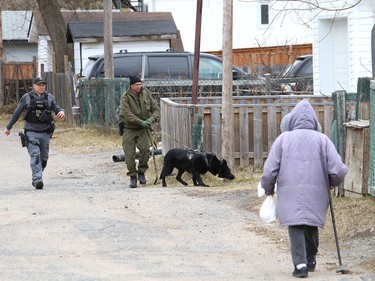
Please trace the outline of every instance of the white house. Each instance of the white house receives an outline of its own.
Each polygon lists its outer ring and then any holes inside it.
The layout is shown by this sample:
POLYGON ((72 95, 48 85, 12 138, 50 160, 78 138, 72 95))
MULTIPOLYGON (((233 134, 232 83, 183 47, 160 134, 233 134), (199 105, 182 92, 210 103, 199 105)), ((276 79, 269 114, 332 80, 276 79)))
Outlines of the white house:
MULTIPOLYGON (((274 1, 264 0, 247 1, 241 0, 233 0, 233 48, 244 48, 300 44, 312 43, 313 37, 313 24, 309 22, 310 14, 300 11, 289 11, 285 17, 283 6, 277 7, 274 1), (306 24, 302 24, 298 21, 302 16, 305 20, 306 24)), ((190 51, 194 51, 195 41, 195 28, 197 8, 197 0, 181 0, 177 1, 169 0, 143 0, 149 11, 159 12, 164 11, 171 12, 178 28, 180 31, 185 50, 190 51)), ((222 49, 223 18, 223 1, 211 0, 204 0, 202 5, 200 50, 203 52, 208 51, 216 51, 222 49)))
MULTIPOLYGON (((322 93, 328 95, 334 91, 339 90, 345 90, 348 92, 356 92, 357 88, 357 80, 361 77, 372 77, 371 40, 371 32, 375 22, 375 1, 371 0, 362 0, 352 8, 348 9, 343 9, 336 12, 322 11, 316 18, 314 28, 314 40, 313 44, 314 66, 314 89, 315 93, 322 93)), ((341 9, 343 6, 341 1, 336 1, 336 7, 341 9)), ((356 4, 356 0, 347 1, 346 6, 356 4)))
MULTIPOLYGON (((351 93, 356 91, 358 77, 371 77, 371 30, 375 22, 375 0, 334 0, 316 1, 313 6, 302 1, 252 0, 254 1, 233 0, 233 48, 248 48, 260 46, 281 46, 297 44, 313 44, 314 66, 314 90, 315 94, 331 95, 333 91, 344 90, 351 93)), ((143 0, 149 11, 167 11, 171 12, 180 31, 185 49, 193 52, 195 44, 195 28, 197 4, 197 0, 143 0)), ((201 36, 200 51, 214 51, 222 49, 223 12, 223 1, 211 0, 204 0, 202 8, 201 36)))

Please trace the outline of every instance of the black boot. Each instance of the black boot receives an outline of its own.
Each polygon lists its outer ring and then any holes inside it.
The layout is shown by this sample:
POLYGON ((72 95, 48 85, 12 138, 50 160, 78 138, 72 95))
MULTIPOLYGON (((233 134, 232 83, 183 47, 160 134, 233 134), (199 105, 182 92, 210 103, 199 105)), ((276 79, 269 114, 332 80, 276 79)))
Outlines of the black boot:
POLYGON ((45 169, 47 165, 47 161, 44 161, 43 159, 42 164, 42 171, 44 171, 44 169, 45 169))
POLYGON ((139 183, 142 184, 146 184, 146 178, 144 173, 140 173, 139 171, 138 175, 139 183))
POLYGON ((302 278, 308 277, 308 270, 307 266, 303 267, 301 269, 297 269, 297 268, 296 266, 293 272, 293 276, 295 277, 302 278))
POLYGON ((137 176, 131 176, 130 179, 130 183, 129 187, 132 188, 136 188, 137 186, 137 176))

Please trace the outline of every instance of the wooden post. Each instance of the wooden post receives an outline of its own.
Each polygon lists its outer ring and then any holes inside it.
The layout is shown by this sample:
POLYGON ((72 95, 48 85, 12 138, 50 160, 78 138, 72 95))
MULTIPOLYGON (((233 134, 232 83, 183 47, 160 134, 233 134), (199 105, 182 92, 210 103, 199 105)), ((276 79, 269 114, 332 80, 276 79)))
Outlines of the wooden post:
POLYGON ((200 46, 201 30, 201 26, 202 4, 202 0, 197 0, 196 22, 195 35, 195 43, 194 54, 193 75, 192 96, 192 104, 197 104, 198 88, 199 63, 200 53, 200 46))
POLYGON ((356 115, 356 119, 359 120, 359 119, 368 120, 370 119, 370 84, 371 78, 358 78, 357 89, 357 100, 356 115))
POLYGON ((234 150, 234 136, 233 132, 234 124, 233 93, 232 57, 232 29, 233 0, 224 0, 223 5, 223 65, 222 98, 222 134, 222 153, 221 157, 226 159, 230 167, 234 167, 235 163, 234 150))
MULTIPOLYGON (((337 129, 338 137, 337 150, 341 157, 343 162, 345 161, 345 151, 346 127, 344 124, 346 121, 346 91, 336 91, 337 99, 337 106, 336 104, 337 113, 336 117, 337 119, 337 129)), ((344 188, 342 183, 338 188, 337 195, 340 196, 344 196, 344 188)))
POLYGON ((112 0, 103 0, 104 16, 104 64, 105 78, 111 79, 111 83, 110 80, 106 80, 104 84, 105 87, 104 92, 107 94, 105 98, 105 121, 106 125, 115 125, 115 116, 116 112, 115 103, 115 98, 114 75, 113 54, 112 21, 112 0))
POLYGON ((112 1, 110 0, 103 0, 104 16, 104 62, 105 78, 113 79, 114 77, 113 55, 113 51, 112 24, 112 1))

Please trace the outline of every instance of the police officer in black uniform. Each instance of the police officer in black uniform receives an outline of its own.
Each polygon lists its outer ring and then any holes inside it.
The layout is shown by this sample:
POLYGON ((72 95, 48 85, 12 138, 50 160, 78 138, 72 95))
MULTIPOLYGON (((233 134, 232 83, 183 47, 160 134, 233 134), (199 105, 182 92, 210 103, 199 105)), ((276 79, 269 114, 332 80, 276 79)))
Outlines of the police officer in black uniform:
POLYGON ((33 91, 27 93, 23 95, 5 130, 5 134, 9 135, 13 126, 18 120, 22 114, 25 121, 24 126, 26 144, 30 158, 30 165, 32 172, 32 185, 37 189, 43 189, 43 171, 47 164, 49 153, 49 147, 50 139, 54 130, 53 115, 61 119, 65 118, 65 112, 58 104, 55 99, 54 96, 46 91, 46 82, 43 77, 39 77, 34 80, 33 87, 33 91))

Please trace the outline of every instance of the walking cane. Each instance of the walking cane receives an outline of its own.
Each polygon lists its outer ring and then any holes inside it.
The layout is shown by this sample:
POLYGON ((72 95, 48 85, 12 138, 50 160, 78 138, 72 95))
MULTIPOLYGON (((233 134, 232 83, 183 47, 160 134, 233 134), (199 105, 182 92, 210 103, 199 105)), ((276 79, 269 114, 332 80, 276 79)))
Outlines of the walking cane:
POLYGON ((157 149, 157 145, 152 136, 152 132, 151 134, 150 129, 147 129, 147 133, 151 143, 152 149, 152 156, 154 163, 155 172, 156 178, 155 177, 154 185, 156 185, 158 180, 158 175, 156 162, 155 155, 155 149, 157 149))
POLYGON ((334 214, 333 206, 331 197, 331 193, 332 192, 328 191, 329 195, 329 201, 330 209, 332 220, 333 227, 335 239, 337 251, 339 264, 339 268, 336 271, 336 273, 340 273, 345 274, 349 272, 347 270, 343 268, 340 251, 339 245, 337 232, 336 228, 336 224, 334 214))

